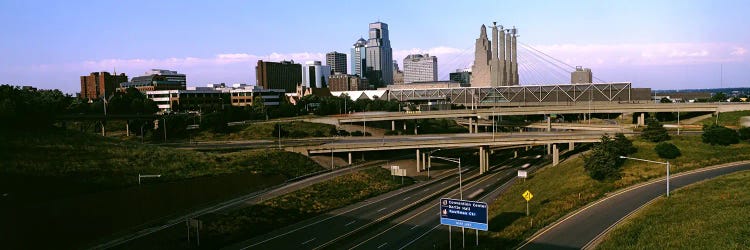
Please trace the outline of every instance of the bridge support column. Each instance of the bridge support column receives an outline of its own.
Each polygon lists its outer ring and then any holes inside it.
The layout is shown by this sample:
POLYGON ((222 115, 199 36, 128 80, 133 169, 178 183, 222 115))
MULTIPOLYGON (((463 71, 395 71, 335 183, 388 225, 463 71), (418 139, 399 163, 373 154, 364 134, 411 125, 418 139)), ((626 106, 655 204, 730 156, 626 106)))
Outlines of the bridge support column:
POLYGON ((416 168, 417 172, 421 172, 420 163, 421 163, 420 158, 421 154, 420 156, 420 150, 418 149, 416 149, 416 168))
POLYGON ((638 118, 638 124, 636 125, 641 126, 645 126, 645 113, 640 113, 639 117, 638 118))
POLYGON ((513 156, 514 159, 518 157, 518 151, 516 150, 514 150, 514 158, 513 156))
POLYGON ((352 165, 352 154, 350 151, 348 154, 348 164, 351 165, 352 165))
POLYGON ((407 129, 407 124, 405 119, 403 122, 403 130, 406 131, 407 129))
POLYGON ((427 158, 426 153, 422 153, 422 159, 421 170, 426 170, 427 158))
POLYGON ((575 143, 571 141, 570 143, 569 141, 568 148, 569 151, 574 149, 575 143))
POLYGON ((480 174, 482 174, 488 171, 489 171, 489 151, 490 153, 489 147, 485 146, 480 146, 479 149, 479 155, 478 153, 479 158, 480 166, 479 164, 480 170, 480 174))
POLYGON ((551 132, 552 127, 551 122, 551 117, 549 116, 547 116, 547 132, 551 132))
POLYGON ((553 162, 553 166, 557 166, 559 163, 559 150, 556 144, 552 144, 553 162))
POLYGON ((473 127, 472 118, 470 118, 472 117, 468 118, 468 124, 469 132, 470 134, 474 132, 471 131, 473 131, 473 127))
POLYGON ((552 153, 552 151, 551 144, 546 144, 547 155, 553 154, 552 153))
POLYGON ((479 148, 479 155, 478 153, 479 159, 479 173, 482 174, 484 173, 484 148, 485 147, 481 146, 479 148))
POLYGON ((395 131, 395 120, 392 120, 391 126, 392 124, 391 129, 393 131, 395 131))

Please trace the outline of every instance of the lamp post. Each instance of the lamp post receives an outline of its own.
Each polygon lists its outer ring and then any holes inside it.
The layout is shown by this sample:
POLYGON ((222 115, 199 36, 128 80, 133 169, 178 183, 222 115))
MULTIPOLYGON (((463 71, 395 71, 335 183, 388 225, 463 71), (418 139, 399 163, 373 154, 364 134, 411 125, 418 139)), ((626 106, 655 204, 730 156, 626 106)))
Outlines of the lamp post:
MULTIPOLYGON (((440 157, 436 156, 430 156, 430 158, 442 159, 443 160, 450 161, 456 163, 458 163, 459 173, 459 189, 460 199, 463 200, 462 189, 462 184, 461 163, 461 159, 459 158, 440 157)), ((465 243, 465 234, 464 227, 462 227, 462 235, 464 239, 464 245, 465 243)), ((450 236, 450 231, 449 233, 450 236)), ((449 229, 450 230, 450 226, 449 229)))
POLYGON ((669 193, 670 189, 669 190, 670 182, 670 164, 667 160, 667 162, 661 162, 648 160, 644 159, 628 157, 624 156, 618 156, 623 159, 628 159, 641 161, 653 163, 662 164, 666 165, 666 196, 669 197, 669 193))
POLYGON ((442 159, 443 160, 450 161, 456 163, 458 163, 459 175, 459 191, 461 201, 463 199, 462 192, 462 187, 461 160, 460 158, 441 157, 437 156, 430 156, 430 158, 442 159))
POLYGON ((430 177, 431 159, 432 158, 431 154, 438 151, 443 150, 441 149, 434 149, 436 150, 429 151, 428 154, 428 159, 427 174, 427 178, 429 181, 430 177))

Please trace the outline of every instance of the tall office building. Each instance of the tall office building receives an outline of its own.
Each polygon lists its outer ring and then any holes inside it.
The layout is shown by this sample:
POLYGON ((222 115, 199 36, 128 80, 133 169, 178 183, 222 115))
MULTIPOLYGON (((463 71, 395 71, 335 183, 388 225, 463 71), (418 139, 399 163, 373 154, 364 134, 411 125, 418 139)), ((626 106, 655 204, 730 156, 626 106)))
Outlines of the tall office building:
POLYGON ((486 26, 482 25, 480 31, 480 37, 476 40, 475 49, 475 59, 472 71, 471 82, 473 87, 486 87, 509 86, 519 85, 517 55, 516 50, 517 28, 506 29, 493 23, 492 30, 492 41, 490 42, 487 36, 486 26))
POLYGON ((322 65, 320 61, 308 61, 303 67, 301 74, 302 74, 302 86, 309 88, 328 88, 328 79, 331 74, 331 66, 326 65, 322 65))
POLYGON ((297 85, 302 82, 302 68, 300 64, 297 64, 292 61, 270 62, 265 62, 261 60, 258 60, 256 68, 256 77, 257 85, 267 89, 283 89, 287 93, 296 93, 297 85))
POLYGON ((366 64, 370 72, 365 73, 370 83, 378 87, 393 84, 393 79, 392 50, 390 44, 388 26, 386 23, 379 22, 369 23, 369 38, 366 45, 366 64))
POLYGON ((472 72, 468 69, 457 69, 455 72, 449 73, 449 77, 450 81, 457 82, 470 85, 471 84, 471 80, 472 72))
POLYGON ((352 46, 351 53, 351 75, 357 75, 361 77, 365 77, 366 69, 367 68, 366 63, 366 48, 365 48, 367 41, 361 38, 352 46))
POLYGON ((120 83, 121 92, 130 87, 133 87, 142 92, 158 90, 186 90, 186 74, 180 74, 176 71, 165 70, 161 69, 152 69, 149 71, 145 72, 143 76, 133 77, 131 81, 122 83, 120 83))
POLYGON ((400 69, 397 63, 397 60, 393 60, 393 84, 404 84, 404 72, 400 70, 400 69))
POLYGON ((81 86, 81 90, 80 97, 86 99, 95 99, 112 96, 119 84, 123 82, 127 82, 129 80, 125 74, 113 75, 108 72, 93 72, 86 76, 80 76, 81 86))
POLYGON ((334 51, 326 54, 326 65, 331 67, 331 74, 338 73, 343 74, 347 74, 346 55, 346 54, 334 51))
POLYGON ((404 83, 409 84, 407 83, 420 82, 437 81, 437 75, 438 69, 437 62, 437 58, 428 54, 412 54, 414 55, 409 55, 403 60, 404 74, 404 83))

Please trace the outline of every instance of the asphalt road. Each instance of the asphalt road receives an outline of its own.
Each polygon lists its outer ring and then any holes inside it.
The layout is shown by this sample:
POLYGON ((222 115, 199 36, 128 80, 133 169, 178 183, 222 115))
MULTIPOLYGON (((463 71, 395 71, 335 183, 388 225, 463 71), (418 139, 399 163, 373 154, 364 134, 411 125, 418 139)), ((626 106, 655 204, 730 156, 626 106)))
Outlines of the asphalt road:
MULTIPOLYGON (((401 208, 422 198, 430 195, 446 186, 453 185, 458 182, 457 170, 446 171, 443 176, 436 176, 434 181, 425 182, 390 192, 383 195, 366 200, 296 224, 245 241, 228 247, 228 249, 286 249, 311 248, 334 240, 338 237, 358 229, 363 229, 369 226, 368 224, 380 218, 386 217, 401 208)), ((464 176, 475 175, 479 172, 475 169, 465 170, 464 176)))
MULTIPOLYGON (((415 208, 403 215, 393 218, 386 223, 376 228, 371 229, 361 235, 341 241, 331 248, 342 249, 424 249, 439 247, 445 247, 449 242, 447 231, 449 227, 440 225, 439 214, 439 202, 441 197, 447 197, 459 199, 461 195, 457 189, 440 197, 436 197, 429 202, 415 208)), ((463 186, 463 199, 491 203, 497 196, 508 188, 515 180, 516 171, 519 166, 530 161, 538 161, 532 157, 532 160, 518 160, 506 165, 496 167, 482 178, 463 186)), ((462 244, 462 228, 452 227, 452 243, 454 247, 460 248, 462 244)), ((476 239, 476 230, 464 229, 466 246, 474 246, 476 239)))
MULTIPOLYGON (((664 178, 658 180, 637 185, 612 194, 577 211, 541 231, 530 238, 520 249, 575 249, 588 248, 594 245, 595 241, 625 217, 654 199, 665 194, 666 186, 664 178)), ((745 162, 741 164, 729 164, 701 169, 674 175, 670 179, 670 189, 675 189, 704 180, 739 171, 750 170, 750 163, 745 162)))

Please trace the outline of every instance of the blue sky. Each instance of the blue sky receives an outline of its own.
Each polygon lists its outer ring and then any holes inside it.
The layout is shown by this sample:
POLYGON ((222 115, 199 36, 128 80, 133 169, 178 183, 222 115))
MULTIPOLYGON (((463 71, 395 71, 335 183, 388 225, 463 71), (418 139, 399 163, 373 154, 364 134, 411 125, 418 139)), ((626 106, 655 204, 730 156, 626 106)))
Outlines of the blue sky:
MULTIPOLYGON (((389 24, 394 57, 400 62, 408 53, 427 52, 438 56, 441 79, 457 68, 469 67, 473 60, 473 47, 481 25, 495 21, 506 26, 517 26, 520 31, 519 42, 529 45, 569 64, 592 68, 595 76, 606 81, 632 81, 635 86, 661 89, 719 87, 723 67, 723 86, 750 86, 750 34, 748 30, 750 1, 383 1, 373 4, 363 1, 220 1, 216 3, 205 1, 14 1, 2 0, 0 4, 0 83, 55 88, 71 93, 80 91, 79 77, 93 71, 111 71, 115 68, 131 77, 140 75, 151 68, 164 68, 186 73, 190 86, 202 86, 208 83, 255 83, 254 65, 258 59, 269 60, 293 59, 297 61, 322 60, 325 53, 333 50, 349 53, 350 46, 361 36, 366 38, 368 23, 380 20, 389 24)), ((531 84, 538 80, 549 81, 564 80, 562 76, 532 77, 521 71, 521 84, 531 84)), ((540 65, 524 68, 542 73, 547 69, 540 65)), ((531 62, 522 51, 520 63, 531 62)))

